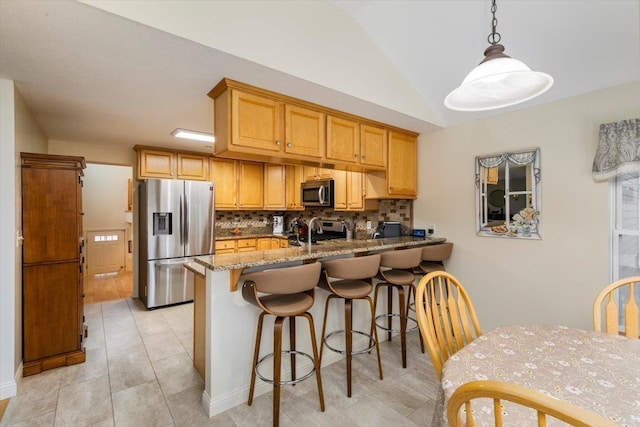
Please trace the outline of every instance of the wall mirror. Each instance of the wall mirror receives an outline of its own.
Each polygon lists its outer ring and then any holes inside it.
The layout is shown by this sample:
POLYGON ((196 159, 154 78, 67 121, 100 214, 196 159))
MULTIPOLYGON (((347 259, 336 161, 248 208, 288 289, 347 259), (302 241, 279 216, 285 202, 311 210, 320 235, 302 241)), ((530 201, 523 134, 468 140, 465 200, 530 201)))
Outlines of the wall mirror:
POLYGON ((484 236, 510 238, 541 239, 540 148, 523 151, 511 152, 476 157, 476 215, 477 235, 484 236))

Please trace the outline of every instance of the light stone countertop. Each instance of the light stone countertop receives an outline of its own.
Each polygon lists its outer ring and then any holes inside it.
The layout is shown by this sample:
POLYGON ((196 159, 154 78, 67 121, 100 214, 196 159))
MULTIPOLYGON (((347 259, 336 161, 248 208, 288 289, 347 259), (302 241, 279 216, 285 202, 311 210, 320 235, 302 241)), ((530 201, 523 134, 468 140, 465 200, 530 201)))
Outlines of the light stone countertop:
POLYGON ((233 270, 299 261, 312 260, 337 256, 345 256, 358 253, 376 252, 404 247, 421 246, 446 242, 446 238, 433 237, 417 240, 411 237, 399 237, 395 238, 368 240, 356 240, 348 241, 341 239, 326 241, 310 247, 293 247, 260 251, 245 252, 230 254, 201 256, 193 260, 210 270, 217 271, 233 270))
POLYGON ((273 238, 288 239, 288 235, 286 234, 261 233, 255 234, 244 234, 240 233, 242 234, 232 235, 216 236, 215 239, 216 241, 231 240, 241 239, 260 238, 273 238))

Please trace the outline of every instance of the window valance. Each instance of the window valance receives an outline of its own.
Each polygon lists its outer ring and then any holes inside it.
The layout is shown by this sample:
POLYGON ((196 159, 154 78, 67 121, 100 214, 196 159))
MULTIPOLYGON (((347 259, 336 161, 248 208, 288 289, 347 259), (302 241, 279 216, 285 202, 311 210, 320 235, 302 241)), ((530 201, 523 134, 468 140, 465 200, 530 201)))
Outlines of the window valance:
POLYGON ((613 177, 624 174, 633 172, 640 173, 640 119, 632 119, 614 123, 600 124, 600 140, 593 164, 592 173, 594 181, 605 181, 613 177))
POLYGON ((492 168, 496 167, 500 165, 508 159, 512 162, 518 165, 525 165, 531 163, 535 160, 536 156, 536 150, 531 151, 510 153, 503 153, 499 155, 487 157, 477 158, 480 165, 486 168, 492 168))

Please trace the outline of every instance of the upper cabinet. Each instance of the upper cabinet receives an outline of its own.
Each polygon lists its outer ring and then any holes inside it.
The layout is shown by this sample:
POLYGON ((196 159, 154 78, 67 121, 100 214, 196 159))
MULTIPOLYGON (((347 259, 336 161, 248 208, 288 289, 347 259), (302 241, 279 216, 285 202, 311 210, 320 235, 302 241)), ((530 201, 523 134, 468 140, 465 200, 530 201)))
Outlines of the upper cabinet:
POLYGON ((350 163, 358 163, 360 156, 360 126, 358 122, 332 116, 327 116, 327 158, 333 160, 350 163))
POLYGON ((259 209, 263 208, 263 164, 259 163, 240 161, 238 167, 238 209, 244 210, 249 209, 259 209))
POLYGON ((285 105, 285 153, 292 155, 297 155, 319 159, 324 158, 325 130, 325 116, 323 113, 297 106, 291 105, 285 105))
POLYGON ((214 201, 215 208, 221 210, 235 209, 237 206, 237 161, 229 159, 210 158, 211 181, 215 184, 214 201))
POLYGON ((363 172, 387 169, 388 143, 390 132, 406 133, 418 137, 415 133, 294 98, 224 78, 208 94, 214 101, 215 156, 260 161, 268 163, 300 164, 363 172))
POLYGON ((365 165, 384 167, 387 167, 387 144, 388 138, 386 129, 379 127, 367 125, 360 125, 360 162, 365 165))
POLYGON ((209 180, 209 157, 205 155, 200 155, 196 153, 179 152, 175 151, 149 148, 137 146, 133 148, 138 152, 137 179, 158 178, 193 180, 205 181, 209 180))
POLYGON ((406 134, 394 131, 390 131, 388 137, 388 165, 386 173, 382 172, 370 172, 366 174, 366 199, 415 199, 417 196, 417 138, 411 134, 406 134))
POLYGON ((285 177, 285 165, 264 164, 264 209, 269 210, 285 210, 287 207, 285 193, 285 186, 286 182, 285 177))
POLYGON ((285 190, 286 210, 304 210, 304 207, 301 202, 301 184, 304 180, 304 169, 302 166, 286 165, 285 169, 285 178, 286 184, 285 190))
MULTIPOLYGON (((231 90, 231 100, 228 108, 230 112, 231 134, 227 142, 232 146, 236 146, 276 152, 281 151, 281 140, 282 104, 269 98, 236 90, 231 90)), ((216 140, 224 141, 222 135, 218 136, 222 129, 218 129, 216 120, 216 140)), ((227 115, 223 108, 219 109, 217 104, 215 110, 218 113, 227 115)))

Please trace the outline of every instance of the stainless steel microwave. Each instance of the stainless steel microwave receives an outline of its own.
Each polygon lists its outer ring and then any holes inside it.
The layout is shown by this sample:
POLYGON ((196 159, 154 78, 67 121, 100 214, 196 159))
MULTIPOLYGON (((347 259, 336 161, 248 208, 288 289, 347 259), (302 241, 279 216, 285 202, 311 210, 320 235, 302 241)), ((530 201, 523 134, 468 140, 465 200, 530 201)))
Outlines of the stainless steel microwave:
POLYGON ((324 179, 322 180, 315 180, 303 182, 301 185, 301 200, 303 206, 316 207, 334 207, 334 180, 330 179, 324 179))

